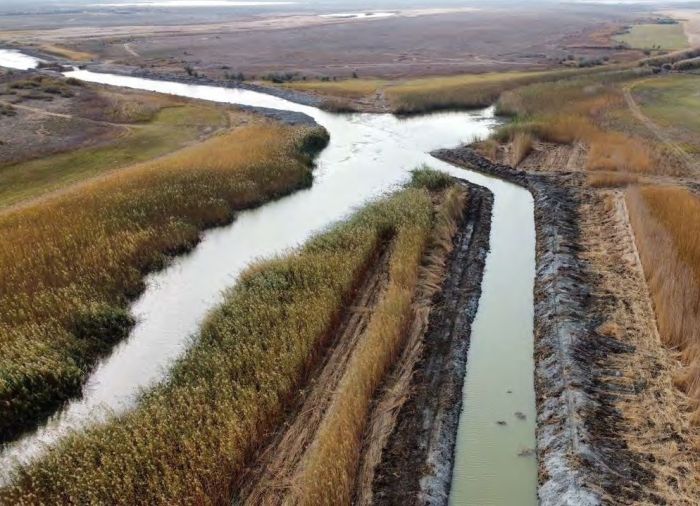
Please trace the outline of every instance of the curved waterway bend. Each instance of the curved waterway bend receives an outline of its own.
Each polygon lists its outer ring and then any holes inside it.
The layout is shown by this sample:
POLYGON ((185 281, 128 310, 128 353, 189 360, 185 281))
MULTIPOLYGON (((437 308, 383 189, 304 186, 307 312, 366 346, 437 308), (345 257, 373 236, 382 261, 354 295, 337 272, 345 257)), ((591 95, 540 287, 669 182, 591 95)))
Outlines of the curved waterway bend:
POLYGON ((451 497, 451 504, 489 505, 536 504, 536 465, 534 457, 518 457, 520 451, 534 447, 534 402, 532 348, 532 295, 535 247, 532 198, 526 190, 501 180, 457 168, 433 158, 427 153, 440 147, 453 146, 490 133, 497 124, 492 108, 474 112, 451 112, 401 119, 385 114, 338 115, 252 91, 143 79, 78 70, 67 74, 81 80, 206 100, 302 112, 314 118, 332 134, 330 144, 318 157, 313 186, 254 210, 242 212, 231 225, 205 232, 199 245, 188 254, 176 258, 168 268, 148 276, 144 293, 130 307, 138 322, 128 338, 97 366, 84 387, 82 397, 71 402, 38 430, 6 446, 0 457, 0 469, 10 470, 19 462, 30 462, 69 433, 100 421, 107 415, 133 409, 140 391, 167 377, 168 367, 186 350, 206 313, 222 301, 222 290, 234 285, 240 272, 255 259, 282 253, 351 213, 355 208, 407 181, 410 169, 425 164, 489 188, 495 195, 491 237, 492 250, 487 259, 480 304, 473 329, 451 497), (516 410, 526 414, 525 420, 513 419, 516 410), (507 421, 505 426, 496 424, 497 419, 507 421))

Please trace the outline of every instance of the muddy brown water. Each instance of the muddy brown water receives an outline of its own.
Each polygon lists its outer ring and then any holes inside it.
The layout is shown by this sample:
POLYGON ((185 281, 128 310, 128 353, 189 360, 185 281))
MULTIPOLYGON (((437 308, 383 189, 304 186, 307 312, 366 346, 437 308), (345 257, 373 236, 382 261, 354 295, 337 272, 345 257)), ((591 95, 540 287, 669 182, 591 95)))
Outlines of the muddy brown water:
MULTIPOLYGON (((533 380, 533 287, 535 267, 535 236, 532 198, 528 191, 510 183, 453 166, 429 156, 430 150, 453 146, 487 135, 499 124, 492 108, 471 112, 446 112, 402 119, 388 114, 333 114, 253 91, 152 80, 77 70, 66 74, 81 80, 219 102, 302 112, 312 117, 332 134, 330 144, 318 157, 312 187, 250 211, 241 212, 231 225, 206 231, 197 247, 146 279, 146 290, 130 307, 138 322, 129 336, 97 365, 84 387, 81 398, 73 400, 38 429, 4 446, 0 459, 0 477, 7 483, 18 464, 32 462, 69 434, 134 408, 140 392, 167 378, 168 368, 186 351, 205 315, 222 301, 222 294, 251 262, 288 251, 348 215, 368 201, 397 188, 409 178, 412 169, 425 164, 490 189, 494 194, 490 253, 487 259, 479 308, 473 326, 450 498, 451 505, 536 505, 537 464, 531 451, 535 445, 535 406, 533 380)), ((0 66, 27 66, 27 55, 0 49, 0 66)))

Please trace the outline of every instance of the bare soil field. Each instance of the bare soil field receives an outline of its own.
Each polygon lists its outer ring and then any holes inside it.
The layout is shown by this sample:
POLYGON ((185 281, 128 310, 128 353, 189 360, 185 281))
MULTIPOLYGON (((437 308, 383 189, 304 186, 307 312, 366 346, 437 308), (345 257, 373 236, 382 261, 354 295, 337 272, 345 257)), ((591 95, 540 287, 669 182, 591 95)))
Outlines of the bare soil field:
POLYGON ((355 72, 361 76, 398 77, 552 67, 571 54, 578 58, 597 58, 605 56, 613 60, 629 60, 636 52, 616 49, 610 38, 615 28, 631 20, 630 14, 620 9, 583 7, 444 9, 401 9, 392 17, 361 19, 331 18, 308 14, 255 16, 215 23, 168 25, 168 14, 152 26, 94 26, 54 27, 48 30, 13 30, 0 15, 0 40, 20 45, 35 44, 38 51, 42 44, 60 45, 82 53, 93 54, 95 60, 154 68, 171 73, 182 72, 185 65, 210 77, 219 78, 231 73, 260 77, 270 72, 290 72, 311 77, 349 77, 355 72))

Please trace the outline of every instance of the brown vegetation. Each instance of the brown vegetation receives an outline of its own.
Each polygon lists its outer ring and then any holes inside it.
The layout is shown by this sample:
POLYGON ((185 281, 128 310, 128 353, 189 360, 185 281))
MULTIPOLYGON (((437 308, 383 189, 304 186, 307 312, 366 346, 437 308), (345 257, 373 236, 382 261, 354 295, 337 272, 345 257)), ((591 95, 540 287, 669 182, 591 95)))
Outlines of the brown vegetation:
POLYGON ((668 346, 681 352, 684 369, 677 377, 677 384, 687 393, 694 403, 694 421, 700 423, 700 199, 688 190, 678 187, 664 187, 655 186, 627 191, 627 201, 638 247, 653 300, 661 337, 668 346))
POLYGON ((501 142, 512 142, 518 133, 531 135, 541 141, 565 144, 580 142, 587 146, 586 169, 592 171, 612 171, 642 174, 655 173, 669 175, 680 175, 685 171, 664 144, 639 136, 634 128, 628 129, 616 126, 628 113, 623 91, 621 84, 648 74, 645 69, 615 71, 553 82, 533 84, 504 93, 498 101, 499 113, 515 116, 515 121, 501 129, 494 137, 501 142))
POLYGON ((143 274, 162 265, 168 254, 195 245, 201 228, 229 221, 236 210, 251 207, 311 183, 311 165, 308 154, 322 146, 327 137, 317 130, 264 124, 241 128, 181 152, 177 156, 123 170, 51 200, 0 216, 0 265, 7 266, 0 271, 0 342, 3 352, 0 362, 0 439, 8 439, 57 407, 62 401, 76 394, 95 359, 126 334, 132 322, 126 310, 127 301, 141 290, 143 274))
POLYGON ((587 182, 589 186, 596 188, 623 187, 638 183, 639 177, 633 174, 626 174, 614 172, 595 172, 587 175, 587 182))
POLYGON ((510 163, 512 167, 517 167, 521 161, 525 159, 532 150, 534 139, 530 133, 524 132, 516 132, 511 142, 511 158, 510 163))
POLYGON ((326 111, 336 113, 346 113, 357 112, 357 107, 348 99, 340 97, 330 97, 323 99, 319 107, 326 111))
MULTIPOLYGON (((358 449, 367 403, 402 343, 402 329, 408 317, 422 255, 434 220, 431 196, 425 188, 413 187, 373 204, 348 221, 315 238, 296 253, 252 266, 205 324, 194 345, 175 366, 167 382, 145 395, 139 409, 68 440, 41 460, 21 471, 15 486, 0 490, 0 499, 10 502, 164 504, 230 504, 233 484, 255 447, 279 424, 290 400, 294 397, 327 340, 359 281, 383 244, 389 242, 389 281, 356 354, 351 359, 332 407, 311 453, 314 457, 333 456, 330 460, 311 459, 302 480, 313 475, 321 479, 304 491, 299 499, 313 503, 348 499, 348 485, 352 479, 352 463, 358 449), (340 431, 342 438, 326 438, 340 431), (329 467, 318 467, 324 461, 329 467)), ((435 182, 435 177, 423 177, 423 182, 435 182)))

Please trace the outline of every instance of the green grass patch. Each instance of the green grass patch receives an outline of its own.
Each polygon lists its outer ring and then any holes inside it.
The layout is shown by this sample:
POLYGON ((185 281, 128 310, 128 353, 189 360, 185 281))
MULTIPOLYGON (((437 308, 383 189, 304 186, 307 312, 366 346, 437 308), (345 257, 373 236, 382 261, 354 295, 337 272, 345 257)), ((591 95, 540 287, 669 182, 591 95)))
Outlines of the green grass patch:
POLYGON ((669 75, 644 81, 633 88, 633 95, 645 114, 661 127, 669 129, 681 145, 688 146, 691 152, 700 152, 700 75, 669 75))
POLYGON ((614 40, 627 45, 631 48, 640 49, 651 49, 672 50, 684 48, 688 46, 688 40, 681 24, 640 24, 631 26, 628 32, 614 37, 614 40))
POLYGON ((227 124, 227 113, 214 107, 195 105, 187 105, 175 107, 167 107, 159 111, 149 122, 128 128, 126 133, 116 135, 115 139, 103 145, 87 147, 16 164, 0 167, 0 208, 11 205, 42 194, 101 174, 105 172, 152 159, 175 150, 200 137, 207 128, 220 128, 227 124))

